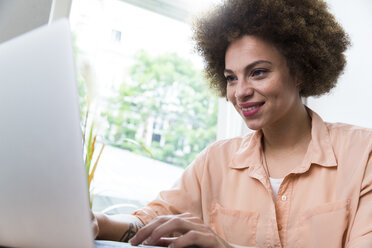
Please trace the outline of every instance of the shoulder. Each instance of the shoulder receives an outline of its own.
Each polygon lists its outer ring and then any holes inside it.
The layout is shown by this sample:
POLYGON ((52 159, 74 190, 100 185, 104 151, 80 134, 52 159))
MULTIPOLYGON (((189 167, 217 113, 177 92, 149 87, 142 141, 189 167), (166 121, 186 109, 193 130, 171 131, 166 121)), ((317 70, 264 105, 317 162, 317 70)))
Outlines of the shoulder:
POLYGON ((357 172, 356 174, 361 176, 367 165, 371 157, 372 151, 372 129, 341 123, 326 123, 329 132, 333 150, 340 168, 347 173, 345 173, 347 179, 345 180, 350 180, 351 176, 350 175, 355 173, 355 172, 356 168, 360 168, 359 175, 357 172))
POLYGON ((239 164, 244 164, 249 163, 245 160, 250 159, 259 153, 260 146, 261 134, 258 130, 257 132, 252 132, 240 137, 238 137, 216 141, 205 149, 204 154, 204 163, 206 167, 213 167, 213 169, 220 168, 223 170, 227 170, 230 167, 235 168, 236 161, 239 161, 239 164))
POLYGON ((204 167, 208 165, 213 165, 214 167, 218 164, 224 165, 230 164, 231 160, 237 155, 235 154, 242 152, 243 150, 247 150, 247 147, 250 146, 252 140, 255 135, 255 132, 252 132, 240 137, 236 137, 227 139, 219 140, 214 142, 205 148, 195 159, 192 165, 199 167, 204 167))
POLYGON ((372 146, 372 129, 343 123, 326 123, 327 128, 330 134, 331 139, 335 142, 352 143, 357 146, 362 145, 370 147, 372 146))
POLYGON ((200 180, 210 180, 213 178, 213 182, 218 182, 229 173, 232 162, 239 154, 245 154, 242 156, 246 156, 246 151, 251 147, 250 142, 254 136, 255 133, 250 133, 241 137, 237 137, 221 140, 216 141, 205 148, 195 159, 186 170, 185 172, 189 170, 194 172, 200 180))

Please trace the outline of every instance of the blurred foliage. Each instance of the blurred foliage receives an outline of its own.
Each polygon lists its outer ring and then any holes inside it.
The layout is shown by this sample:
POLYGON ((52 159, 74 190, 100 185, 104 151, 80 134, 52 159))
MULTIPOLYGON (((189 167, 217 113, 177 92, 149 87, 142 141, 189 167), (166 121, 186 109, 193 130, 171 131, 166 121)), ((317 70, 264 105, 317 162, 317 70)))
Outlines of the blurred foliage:
POLYGON ((161 134, 161 141, 152 141, 149 148, 156 159, 169 163, 185 167, 192 161, 199 152, 216 139, 217 123, 217 113, 218 99, 210 91, 200 71, 194 68, 193 63, 175 54, 165 54, 157 56, 150 56, 146 51, 139 51, 134 58, 135 62, 130 71, 130 82, 122 83, 116 95, 109 100, 107 109, 104 114, 108 122, 108 127, 104 138, 112 145, 130 150, 134 152, 148 156, 145 152, 136 145, 125 142, 125 138, 134 139, 140 143, 148 145, 145 140, 146 134, 152 127, 152 120, 156 120, 160 125, 157 129, 161 134))
POLYGON ((77 45, 77 36, 74 32, 73 35, 73 45, 75 61, 77 82, 78 95, 80 108, 80 118, 82 128, 83 128, 86 118, 86 113, 88 112, 87 99, 87 88, 85 80, 83 76, 81 75, 80 70, 78 67, 79 61, 78 63, 78 58, 81 56, 82 52, 77 45))

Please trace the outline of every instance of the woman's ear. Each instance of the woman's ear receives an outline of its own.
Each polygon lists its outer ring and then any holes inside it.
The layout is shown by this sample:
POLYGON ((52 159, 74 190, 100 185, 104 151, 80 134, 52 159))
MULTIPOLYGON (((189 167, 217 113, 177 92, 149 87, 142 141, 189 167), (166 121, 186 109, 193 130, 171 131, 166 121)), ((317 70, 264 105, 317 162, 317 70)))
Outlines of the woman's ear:
POLYGON ((296 74, 294 79, 295 81, 295 87, 300 91, 301 90, 301 86, 303 82, 299 76, 297 75, 296 74))
POLYGON ((295 85, 300 91, 301 87, 300 87, 303 83, 303 82, 299 74, 300 73, 296 73, 295 77, 294 75, 295 79, 294 77, 296 83, 295 84, 295 85))

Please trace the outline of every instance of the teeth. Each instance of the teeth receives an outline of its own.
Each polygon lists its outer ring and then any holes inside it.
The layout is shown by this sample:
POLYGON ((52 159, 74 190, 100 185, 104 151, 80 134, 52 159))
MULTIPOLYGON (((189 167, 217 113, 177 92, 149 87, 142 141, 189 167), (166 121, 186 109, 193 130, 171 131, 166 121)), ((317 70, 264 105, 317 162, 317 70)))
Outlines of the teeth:
POLYGON ((253 106, 246 108, 242 108, 243 111, 249 111, 259 107, 259 105, 255 105, 257 106, 253 106))

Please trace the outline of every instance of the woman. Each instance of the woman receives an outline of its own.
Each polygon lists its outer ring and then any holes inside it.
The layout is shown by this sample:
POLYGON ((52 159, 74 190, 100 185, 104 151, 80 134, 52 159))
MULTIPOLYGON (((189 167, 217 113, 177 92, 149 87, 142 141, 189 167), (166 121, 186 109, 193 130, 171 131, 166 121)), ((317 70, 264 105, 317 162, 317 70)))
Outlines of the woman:
POLYGON ((130 241, 135 245, 142 243, 151 245, 168 244, 172 247, 200 246, 205 247, 372 247, 372 131, 344 124, 325 123, 318 115, 302 104, 301 97, 318 96, 328 92, 333 88, 345 65, 344 52, 349 44, 347 36, 321 0, 228 0, 195 23, 195 36, 198 50, 205 59, 207 74, 215 88, 232 103, 249 128, 256 131, 245 136, 217 142, 206 148, 185 171, 181 179, 169 190, 160 193, 156 200, 129 216, 108 216, 96 214, 93 218, 95 223, 95 229, 99 239, 127 240, 137 233, 130 241), (176 233, 177 238, 166 238, 176 233))

